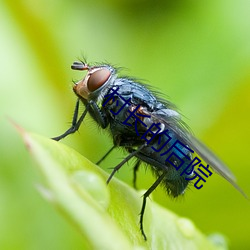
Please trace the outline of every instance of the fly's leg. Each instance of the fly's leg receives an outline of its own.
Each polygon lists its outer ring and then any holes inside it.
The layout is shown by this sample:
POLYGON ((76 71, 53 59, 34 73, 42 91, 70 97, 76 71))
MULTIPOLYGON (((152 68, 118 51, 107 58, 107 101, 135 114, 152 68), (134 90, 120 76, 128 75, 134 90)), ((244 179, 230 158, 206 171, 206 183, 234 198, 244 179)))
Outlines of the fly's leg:
POLYGON ((104 129, 106 128, 108 124, 107 119, 103 112, 100 109, 97 104, 97 103, 92 100, 89 101, 89 107, 90 105, 89 111, 100 126, 104 129))
POLYGON ((136 150, 135 150, 131 153, 119 164, 114 168, 107 181, 107 185, 108 184, 116 172, 127 162, 133 157, 141 150, 148 145, 144 144, 142 145, 136 150))
POLYGON ((71 127, 64 133, 61 135, 57 137, 51 138, 54 140, 58 141, 67 136, 70 134, 75 133, 79 128, 87 113, 88 112, 89 112, 94 115, 94 116, 96 120, 101 126, 102 128, 106 128, 108 124, 106 118, 106 117, 102 112, 98 106, 94 101, 90 101, 87 105, 86 108, 78 120, 79 106, 80 101, 78 98, 75 108, 72 123, 71 127))
POLYGON ((166 175, 166 173, 162 173, 164 174, 160 175, 150 188, 144 193, 143 197, 143 201, 141 210, 140 215, 140 229, 142 234, 144 238, 144 240, 147 240, 147 238, 143 228, 143 219, 146 206, 146 201, 147 197, 151 194, 162 181, 166 175))
POLYGON ((111 153, 116 146, 114 145, 101 159, 95 164, 98 165, 111 153))
POLYGON ((138 159, 133 169, 133 186, 136 190, 137 189, 136 186, 137 172, 141 163, 140 159, 139 161, 138 159))
POLYGON ((62 135, 52 138, 54 140, 58 141, 75 132, 78 130, 82 122, 88 111, 88 105, 85 110, 82 114, 78 121, 77 122, 78 117, 79 107, 79 98, 76 103, 71 127, 64 133, 62 135))

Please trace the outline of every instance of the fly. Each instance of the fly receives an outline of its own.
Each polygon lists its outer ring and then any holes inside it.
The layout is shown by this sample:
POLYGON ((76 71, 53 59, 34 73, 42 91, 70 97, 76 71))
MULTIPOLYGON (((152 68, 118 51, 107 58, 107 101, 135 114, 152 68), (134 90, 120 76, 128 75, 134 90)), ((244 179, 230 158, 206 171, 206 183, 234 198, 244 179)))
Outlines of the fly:
POLYGON ((58 141, 78 130, 88 112, 98 125, 103 129, 108 129, 113 139, 113 146, 98 163, 105 159, 115 147, 121 147, 125 148, 128 154, 123 161, 114 168, 106 183, 109 183, 116 172, 127 162, 132 158, 137 158, 134 168, 134 177, 133 182, 135 187, 136 179, 136 173, 142 162, 149 166, 157 178, 150 188, 144 193, 140 216, 140 229, 145 240, 146 240, 146 235, 143 228, 143 219, 147 198, 155 189, 161 183, 169 195, 175 197, 183 194, 190 183, 198 177, 194 185, 199 190, 206 181, 206 178, 212 175, 209 166, 229 182, 246 197, 244 193, 236 183, 235 177, 229 169, 207 148, 191 134, 173 104, 158 97, 153 91, 149 90, 148 86, 127 77, 119 77, 115 68, 107 64, 91 66, 84 62, 74 62, 71 67, 74 70, 80 70, 87 71, 87 75, 73 86, 73 90, 78 98, 76 104, 71 127, 63 134, 52 139, 58 141), (84 111, 79 117, 79 109, 80 101, 85 107, 84 111), (197 157, 193 156, 194 152, 202 158, 207 164, 207 166, 197 157), (203 184, 199 185, 201 180, 203 184))

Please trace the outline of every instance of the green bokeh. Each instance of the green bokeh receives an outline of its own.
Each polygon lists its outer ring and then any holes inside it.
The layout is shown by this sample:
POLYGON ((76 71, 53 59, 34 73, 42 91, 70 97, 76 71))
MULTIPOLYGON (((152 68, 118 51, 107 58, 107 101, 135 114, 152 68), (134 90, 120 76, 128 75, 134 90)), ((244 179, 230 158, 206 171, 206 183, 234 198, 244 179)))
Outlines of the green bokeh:
MULTIPOLYGON (((216 152, 231 168, 245 192, 250 196, 248 155, 250 134, 249 130, 250 90, 250 2, 246 0, 196 1, 113 1, 42 1, 0 1, 0 64, 1 68, 0 85, 0 231, 0 249, 79 249, 82 244, 81 236, 57 211, 43 200, 34 188, 39 179, 38 173, 33 170, 31 161, 19 137, 8 121, 8 116, 27 129, 51 137, 62 133, 69 125, 73 111, 75 99, 71 89, 71 80, 82 78, 82 73, 69 70, 71 63, 79 57, 85 54, 90 62, 107 61, 113 64, 127 68, 123 73, 144 79, 169 97, 180 109, 194 133, 216 152)), ((154 194, 155 200, 182 216, 189 217, 205 233, 220 232, 227 236, 231 244, 231 249, 250 249, 250 203, 219 176, 213 175, 207 182, 202 190, 191 189, 186 196, 175 201, 168 198, 160 187, 154 194)), ((111 144, 110 138, 96 127, 91 119, 87 119, 79 132, 64 140, 64 142, 95 162, 107 151, 111 144)), ((106 169, 115 165, 125 155, 117 149, 102 165, 106 169)), ((151 174, 141 169, 139 176, 139 186, 146 189, 153 181, 151 174)), ((123 168, 117 176, 131 184, 132 174, 132 164, 123 168)))

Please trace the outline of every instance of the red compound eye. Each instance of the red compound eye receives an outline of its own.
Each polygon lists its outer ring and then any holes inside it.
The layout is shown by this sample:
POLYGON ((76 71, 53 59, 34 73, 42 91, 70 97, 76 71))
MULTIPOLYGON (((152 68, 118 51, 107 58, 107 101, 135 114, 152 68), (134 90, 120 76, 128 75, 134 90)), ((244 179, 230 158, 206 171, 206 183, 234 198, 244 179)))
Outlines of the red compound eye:
POLYGON ((92 92, 98 89, 99 88, 107 81, 110 76, 111 72, 107 69, 103 68, 103 69, 98 70, 93 73, 90 75, 88 80, 87 85, 89 91, 92 92))

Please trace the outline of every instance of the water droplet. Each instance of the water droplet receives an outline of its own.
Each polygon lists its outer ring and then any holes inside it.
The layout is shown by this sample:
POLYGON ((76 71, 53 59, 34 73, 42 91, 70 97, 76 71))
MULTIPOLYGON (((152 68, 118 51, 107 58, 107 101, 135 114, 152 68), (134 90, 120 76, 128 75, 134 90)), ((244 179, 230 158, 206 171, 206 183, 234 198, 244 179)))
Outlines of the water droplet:
POLYGON ((185 218, 179 218, 177 221, 177 225, 178 225, 180 230, 184 235, 184 236, 188 238, 192 238, 194 236, 195 232, 195 227, 193 223, 189 219, 185 218))
POLYGON ((74 183, 76 183, 80 191, 85 193, 87 192, 94 200, 98 202, 98 204, 105 208, 105 210, 108 206, 110 201, 110 197, 106 182, 99 176, 92 172, 88 171, 79 170, 74 172, 71 177, 73 178, 74 183))

